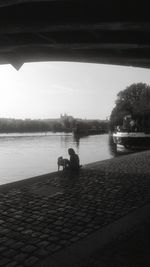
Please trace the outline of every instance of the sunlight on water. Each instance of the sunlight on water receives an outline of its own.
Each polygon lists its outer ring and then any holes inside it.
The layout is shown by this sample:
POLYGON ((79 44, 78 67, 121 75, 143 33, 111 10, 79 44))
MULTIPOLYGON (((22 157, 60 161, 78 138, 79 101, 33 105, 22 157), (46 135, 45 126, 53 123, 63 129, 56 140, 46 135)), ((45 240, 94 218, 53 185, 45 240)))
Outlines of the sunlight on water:
POLYGON ((113 157, 111 153, 108 140, 109 138, 107 134, 101 135, 89 136, 75 139, 71 133, 68 134, 64 133, 51 133, 43 134, 36 133, 32 134, 0 134, 0 184, 2 184, 20 180, 39 175, 44 174, 55 171, 57 171, 57 159, 59 156, 68 157, 67 151, 70 146, 79 154, 81 165, 89 163, 96 161, 107 159, 113 157))

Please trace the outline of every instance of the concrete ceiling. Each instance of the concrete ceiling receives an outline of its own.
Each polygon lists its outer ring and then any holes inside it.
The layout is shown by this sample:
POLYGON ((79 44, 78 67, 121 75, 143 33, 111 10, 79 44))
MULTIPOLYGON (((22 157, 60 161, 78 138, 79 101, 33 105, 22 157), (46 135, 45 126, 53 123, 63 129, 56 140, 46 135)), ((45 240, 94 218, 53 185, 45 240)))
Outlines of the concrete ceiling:
POLYGON ((145 67, 150 68, 150 18, 149 14, 148 1, 129 0, 89 0, 40 0, 0 0, 0 64, 5 64, 10 63, 18 70, 24 62, 45 61, 67 61, 90 62, 145 67))

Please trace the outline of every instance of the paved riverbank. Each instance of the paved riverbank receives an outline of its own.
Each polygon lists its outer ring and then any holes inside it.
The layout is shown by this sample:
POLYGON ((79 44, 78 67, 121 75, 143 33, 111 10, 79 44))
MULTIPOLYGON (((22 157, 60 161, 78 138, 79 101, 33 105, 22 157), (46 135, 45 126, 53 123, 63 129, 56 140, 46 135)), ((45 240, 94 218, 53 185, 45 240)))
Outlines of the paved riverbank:
POLYGON ((99 249, 95 250, 92 254, 75 266, 78 267, 91 267, 89 266, 96 267, 133 267, 150 266, 150 255, 149 251, 150 245, 150 238, 149 240, 150 232, 150 213, 146 220, 145 219, 143 224, 143 222, 132 227, 126 232, 119 235, 113 240, 99 249))
POLYGON ((142 152, 87 165, 82 170, 79 175, 72 175, 68 172, 53 173, 6 185, 0 186, 0 266, 71 266, 80 266, 89 253, 89 258, 95 251, 104 246, 123 232, 129 232, 130 225, 135 228, 134 225, 141 224, 143 220, 147 221, 147 214, 150 209, 149 205, 150 201, 150 151, 142 152))

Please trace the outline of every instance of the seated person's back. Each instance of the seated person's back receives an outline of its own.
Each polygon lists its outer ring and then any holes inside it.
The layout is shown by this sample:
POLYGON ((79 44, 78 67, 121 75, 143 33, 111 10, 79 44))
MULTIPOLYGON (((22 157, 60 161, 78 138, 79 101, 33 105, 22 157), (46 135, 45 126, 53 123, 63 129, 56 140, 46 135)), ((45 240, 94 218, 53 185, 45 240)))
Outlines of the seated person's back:
POLYGON ((78 156, 72 148, 70 148, 69 147, 68 152, 70 156, 70 158, 69 165, 70 169, 75 170, 79 170, 80 166, 79 161, 79 157, 78 156))

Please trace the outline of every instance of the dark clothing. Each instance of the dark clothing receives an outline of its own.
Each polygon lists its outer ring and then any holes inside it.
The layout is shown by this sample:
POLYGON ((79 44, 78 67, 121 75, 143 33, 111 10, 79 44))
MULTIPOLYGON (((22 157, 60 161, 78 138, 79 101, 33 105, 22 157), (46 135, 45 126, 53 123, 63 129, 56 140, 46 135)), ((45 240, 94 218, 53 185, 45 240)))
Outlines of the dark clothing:
POLYGON ((79 170, 80 167, 79 162, 79 158, 77 154, 74 154, 70 155, 70 157, 69 166, 71 170, 79 170))
POLYGON ((77 154, 73 154, 75 155, 71 155, 70 158, 70 167, 75 168, 79 168, 79 158, 77 154))

